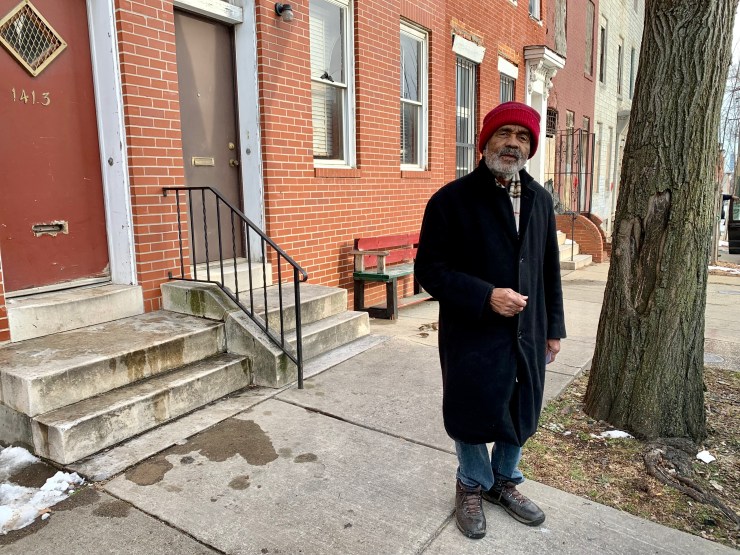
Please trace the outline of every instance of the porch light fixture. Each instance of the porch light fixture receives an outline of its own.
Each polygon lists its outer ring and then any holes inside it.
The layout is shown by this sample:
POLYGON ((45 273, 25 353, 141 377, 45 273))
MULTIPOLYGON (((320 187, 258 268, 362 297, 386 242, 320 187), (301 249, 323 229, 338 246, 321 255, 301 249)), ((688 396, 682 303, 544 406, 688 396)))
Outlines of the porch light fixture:
POLYGON ((275 13, 280 17, 286 22, 291 22, 294 17, 294 13, 291 4, 275 3, 275 13))

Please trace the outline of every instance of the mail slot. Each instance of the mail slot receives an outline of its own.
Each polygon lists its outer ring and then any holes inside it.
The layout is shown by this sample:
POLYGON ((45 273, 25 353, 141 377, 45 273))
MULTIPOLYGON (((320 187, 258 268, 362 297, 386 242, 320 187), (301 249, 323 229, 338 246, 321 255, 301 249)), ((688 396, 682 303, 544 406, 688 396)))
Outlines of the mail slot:
POLYGON ((205 157, 193 156, 191 161, 193 166, 215 166, 215 161, 214 157, 205 157))
POLYGON ((64 234, 68 234, 68 221, 53 221, 51 222, 34 224, 32 227, 32 231, 36 237, 43 235, 48 235, 55 236, 60 233, 64 234))

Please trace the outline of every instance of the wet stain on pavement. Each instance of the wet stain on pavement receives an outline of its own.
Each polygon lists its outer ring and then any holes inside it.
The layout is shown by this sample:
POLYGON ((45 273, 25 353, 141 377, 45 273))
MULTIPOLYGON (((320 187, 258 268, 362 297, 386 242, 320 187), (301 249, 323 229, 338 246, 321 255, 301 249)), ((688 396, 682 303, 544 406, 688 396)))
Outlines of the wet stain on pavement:
POLYGON ((99 492, 92 487, 84 487, 66 499, 52 507, 53 512, 67 511, 98 502, 101 496, 99 492))
MULTIPOLYGON (((149 486, 161 482, 168 471, 173 470, 173 464, 166 459, 167 454, 185 455, 179 459, 182 465, 192 465, 196 460, 190 454, 196 451, 212 462, 223 462, 238 454, 248 463, 255 466, 263 466, 277 459, 278 455, 274 448, 270 439, 258 424, 251 420, 231 419, 224 421, 203 432, 194 436, 182 444, 173 447, 127 471, 125 475, 126 479, 140 486, 149 486)), ((201 462, 194 466, 201 466, 201 462)))
POLYGON ((112 518, 123 518, 128 516, 131 506, 126 502, 119 500, 112 500, 114 501, 103 502, 94 509, 92 514, 99 517, 112 518))
POLYGON ((125 473, 125 477, 130 481, 135 483, 140 486, 149 486, 161 482, 167 472, 173 468, 173 464, 166 460, 164 453, 157 456, 144 462, 125 473))
POLYGON ((292 449, 288 448, 282 448, 278 450, 278 452, 281 457, 290 458, 292 457, 292 449))
POLYGON ((249 477, 247 474, 242 476, 238 476, 231 480, 229 484, 229 487, 235 490, 245 490, 250 486, 249 477))
POLYGON ((294 460, 295 463, 303 463, 314 462, 318 460, 318 458, 315 454, 311 453, 303 453, 305 454, 298 455, 294 460))
POLYGON ((242 420, 233 418, 224 421, 206 431, 195 436, 183 445, 174 447, 171 452, 185 454, 198 451, 209 460, 213 462, 223 462, 238 454, 250 464, 256 466, 263 466, 277 459, 278 455, 274 448, 270 439, 258 424, 251 420, 242 420))
POLYGON ((56 474, 57 470, 53 467, 41 462, 36 462, 20 469, 9 477, 8 481, 19 486, 34 488, 39 488, 45 484, 47 480, 56 474))

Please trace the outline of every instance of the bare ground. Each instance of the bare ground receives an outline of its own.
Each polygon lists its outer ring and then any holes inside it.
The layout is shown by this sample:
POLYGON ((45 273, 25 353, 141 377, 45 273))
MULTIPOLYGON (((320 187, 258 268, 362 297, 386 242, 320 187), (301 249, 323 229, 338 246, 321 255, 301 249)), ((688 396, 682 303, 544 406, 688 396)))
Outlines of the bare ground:
MULTIPOLYGON (((740 545, 740 531, 736 520, 740 505, 740 372, 706 368, 705 375, 708 437, 700 448, 706 450, 717 459, 708 464, 693 458, 688 466, 693 484, 726 508, 724 512, 716 506, 702 503, 651 476, 647 470, 644 455, 653 451, 654 445, 635 439, 604 439, 600 434, 614 428, 603 422, 594 420, 583 412, 583 397, 586 389, 588 373, 577 379, 543 410, 538 432, 526 443, 520 467, 528 478, 630 513, 737 549, 740 545)), ((667 464, 661 469, 669 476, 676 473, 667 464)))

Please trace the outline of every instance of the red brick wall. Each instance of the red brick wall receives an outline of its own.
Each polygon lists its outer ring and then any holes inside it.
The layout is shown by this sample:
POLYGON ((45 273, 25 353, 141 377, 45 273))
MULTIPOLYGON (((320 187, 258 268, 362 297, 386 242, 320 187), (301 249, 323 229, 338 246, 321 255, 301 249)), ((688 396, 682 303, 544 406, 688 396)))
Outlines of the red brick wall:
POLYGON ((10 339, 9 325, 7 317, 7 312, 5 304, 4 285, 2 268, 2 264, 0 260, 0 343, 7 341, 10 339))
POLYGON ((605 262, 607 258, 604 249, 604 243, 603 236, 596 224, 583 215, 578 215, 573 223, 571 215, 557 215, 556 220, 558 230, 566 234, 568 238, 574 240, 579 245, 580 253, 591 255, 595 263, 605 262))
MULTIPOLYGON (((583 115, 590 118, 591 133, 595 129, 594 115, 595 83, 597 67, 597 58, 598 0, 593 0, 595 7, 592 38, 593 48, 592 72, 589 76, 585 70, 586 48, 586 6, 589 0, 567 0, 567 51, 561 54, 566 57, 565 67, 559 70, 553 79, 553 85, 548 98, 548 106, 559 110, 558 129, 564 129, 566 124, 566 110, 574 111, 575 129, 581 128, 583 115)), ((555 0, 549 0, 547 14, 547 44, 553 51, 555 47, 554 20, 555 0)))
MULTIPOLYGON (((354 2, 357 168, 349 170, 313 168, 312 141, 308 11, 305 4, 295 11, 295 19, 289 24, 275 17, 272 3, 257 5, 259 78, 267 233, 310 273, 310 282, 352 288, 352 258, 349 253, 355 237, 418 231, 427 199, 441 186, 455 177, 455 56, 451 48, 451 32, 466 29, 481 38, 488 51, 480 70, 480 107, 478 120, 499 101, 498 51, 520 67, 516 99, 525 100, 524 45, 544 43, 544 28, 530 19, 525 1, 515 7, 507 0, 490 1, 472 11, 469 4, 459 1, 447 2, 447 16, 443 0, 421 3, 404 0, 392 0, 380 3, 354 2), (401 18, 425 28, 430 33, 429 144, 428 170, 423 172, 401 172, 399 159, 400 61, 399 37, 401 18), (481 26, 481 22, 498 21, 494 26, 481 26)), ((384 285, 367 285, 366 301, 371 305, 384 295, 384 285)), ((399 285, 406 295, 412 290, 410 281, 399 285)))
POLYGON ((122 78, 125 123, 128 143, 128 158, 133 216, 137 275, 144 292, 145 307, 148 312, 161 307, 160 284, 168 279, 168 271, 179 271, 179 257, 176 214, 174 210, 172 197, 163 198, 161 188, 165 186, 184 186, 176 60, 174 19, 172 0, 116 0, 116 21, 122 78))

